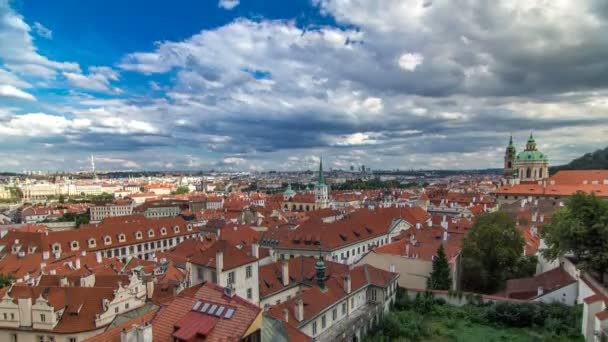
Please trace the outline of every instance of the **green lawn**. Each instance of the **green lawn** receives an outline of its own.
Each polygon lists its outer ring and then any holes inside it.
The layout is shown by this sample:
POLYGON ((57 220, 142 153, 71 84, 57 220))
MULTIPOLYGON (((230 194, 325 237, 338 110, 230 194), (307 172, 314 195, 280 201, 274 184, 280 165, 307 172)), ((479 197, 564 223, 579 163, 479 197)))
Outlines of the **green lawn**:
POLYGON ((421 338, 420 341, 431 342, 460 342, 481 341, 485 342, 512 341, 520 341, 524 342, 533 341, 585 341, 582 337, 578 338, 558 337, 547 334, 544 330, 536 328, 516 328, 498 327, 473 323, 464 319, 458 320, 451 320, 447 325, 445 320, 439 319, 431 319, 428 324, 430 336, 421 338))
POLYGON ((383 320, 364 339, 369 342, 410 341, 425 341, 432 342, 455 341, 470 342, 515 341, 550 342, 570 341, 585 342, 580 333, 582 314, 582 307, 568 307, 562 304, 518 303, 507 302, 491 304, 474 300, 461 307, 446 304, 442 299, 436 300, 431 294, 418 295, 414 301, 401 293, 392 312, 384 316, 383 320))

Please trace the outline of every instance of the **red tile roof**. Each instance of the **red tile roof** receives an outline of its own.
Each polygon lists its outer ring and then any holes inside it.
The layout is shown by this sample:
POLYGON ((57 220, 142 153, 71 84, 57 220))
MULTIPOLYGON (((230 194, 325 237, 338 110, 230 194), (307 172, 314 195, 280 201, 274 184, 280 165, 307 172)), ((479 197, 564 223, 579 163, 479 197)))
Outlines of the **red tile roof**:
MULTIPOLYGON (((343 275, 332 275, 326 280, 325 285, 327 287, 323 290, 317 285, 305 289, 296 297, 274 306, 269 309, 269 315, 279 320, 284 321, 284 309, 287 309, 288 315, 288 324, 297 327, 300 322, 295 318, 295 306, 297 300, 302 299, 304 306, 304 321, 311 319, 348 296, 344 289, 344 280, 343 275)), ((348 272, 351 278, 351 292, 355 292, 369 285, 384 287, 388 286, 390 282, 398 277, 398 274, 378 269, 370 265, 365 264, 354 268, 348 272)))
POLYGON ((537 297, 538 287, 543 288, 544 293, 549 293, 577 281, 571 275, 562 268, 559 267, 554 269, 537 275, 533 277, 526 278, 512 279, 507 281, 505 292, 507 297, 519 299, 529 299, 537 297))
POLYGON ((212 325, 204 315, 192 313, 193 306, 199 301, 218 303, 235 309, 234 314, 230 319, 221 318, 217 320, 206 336, 205 341, 225 341, 240 340, 251 325, 261 312, 258 307, 237 296, 231 297, 226 296, 222 287, 207 283, 202 285, 182 291, 171 304, 161 310, 152 322, 154 341, 173 341, 172 337, 177 323, 180 323, 179 329, 197 329, 202 324, 206 326, 212 325))

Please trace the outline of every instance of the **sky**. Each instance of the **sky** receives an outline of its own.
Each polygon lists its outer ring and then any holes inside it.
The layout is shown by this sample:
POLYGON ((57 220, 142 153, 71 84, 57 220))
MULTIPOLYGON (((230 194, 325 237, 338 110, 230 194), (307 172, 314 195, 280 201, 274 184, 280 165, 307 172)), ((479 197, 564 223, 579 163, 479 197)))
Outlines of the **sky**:
POLYGON ((218 169, 253 171, 314 169, 321 155, 326 167, 346 169, 362 165, 376 169, 465 169, 502 167, 504 151, 511 133, 520 151, 531 131, 552 165, 565 163, 584 153, 606 147, 608 133, 608 3, 604 0, 390 0, 378 1, 356 0, 207 0, 54 1, 0 0, 0 171, 40 170, 45 171, 88 170, 92 153, 100 170, 199 170, 218 169))

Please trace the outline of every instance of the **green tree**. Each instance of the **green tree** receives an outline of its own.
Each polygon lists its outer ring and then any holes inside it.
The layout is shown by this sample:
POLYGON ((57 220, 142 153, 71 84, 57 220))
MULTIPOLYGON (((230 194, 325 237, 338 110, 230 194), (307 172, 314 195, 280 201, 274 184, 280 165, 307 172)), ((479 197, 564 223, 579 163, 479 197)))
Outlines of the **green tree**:
POLYGON ((542 251, 544 257, 554 260, 565 254, 572 253, 578 262, 577 266, 586 271, 596 272, 603 282, 605 278, 605 274, 608 269, 608 203, 600 199, 593 194, 589 195, 579 192, 570 197, 565 207, 555 212, 549 224, 543 227, 541 235, 548 247, 542 251))
POLYGON ((14 279, 12 275, 8 274, 0 274, 0 288, 3 288, 11 285, 14 279))
POLYGON ((427 289, 444 290, 449 290, 452 284, 451 273, 448 261, 444 250, 443 243, 438 248, 436 257, 433 259, 432 268, 430 275, 427 280, 427 289))
POLYGON ((175 194, 179 195, 181 194, 185 194, 189 193, 189 188, 186 186, 180 186, 172 193, 175 194))
POLYGON ((520 264, 523 253, 525 242, 521 234, 515 227, 515 221, 503 212, 486 213, 478 217, 470 232, 464 239, 462 253, 463 279, 464 288, 471 291, 478 291, 486 293, 492 293, 500 289, 508 278, 512 276, 520 264))

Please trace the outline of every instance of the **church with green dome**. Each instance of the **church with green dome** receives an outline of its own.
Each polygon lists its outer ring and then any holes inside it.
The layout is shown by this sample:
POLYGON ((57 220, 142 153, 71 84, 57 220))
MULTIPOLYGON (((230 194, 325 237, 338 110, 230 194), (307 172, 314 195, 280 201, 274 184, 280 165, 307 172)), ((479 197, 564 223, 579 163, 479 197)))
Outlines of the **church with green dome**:
POLYGON ((548 168, 549 170, 548 156, 544 153, 538 150, 535 140, 531 133, 530 136, 523 151, 517 154, 511 136, 510 139, 509 144, 506 149, 504 161, 504 175, 506 179, 513 180, 516 182, 536 182, 541 181, 549 177, 548 168))

